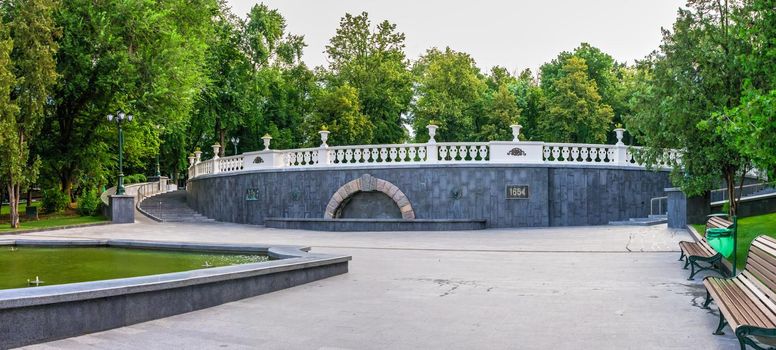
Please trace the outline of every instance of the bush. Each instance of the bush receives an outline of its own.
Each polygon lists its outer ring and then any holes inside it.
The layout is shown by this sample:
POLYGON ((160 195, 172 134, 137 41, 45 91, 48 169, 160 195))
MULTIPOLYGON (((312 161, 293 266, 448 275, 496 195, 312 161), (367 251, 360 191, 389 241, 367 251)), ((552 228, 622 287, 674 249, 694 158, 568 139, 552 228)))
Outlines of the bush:
POLYGON ((43 190, 43 196, 42 207, 46 213, 55 213, 64 210, 70 203, 70 199, 67 194, 62 192, 58 189, 43 190))
POLYGON ((99 208, 100 200, 95 190, 89 190, 82 193, 78 199, 77 206, 77 211, 79 215, 86 216, 92 216, 96 214, 99 208))
POLYGON ((125 176, 124 177, 124 185, 131 184, 146 182, 147 180, 146 176, 143 174, 133 174, 125 176))

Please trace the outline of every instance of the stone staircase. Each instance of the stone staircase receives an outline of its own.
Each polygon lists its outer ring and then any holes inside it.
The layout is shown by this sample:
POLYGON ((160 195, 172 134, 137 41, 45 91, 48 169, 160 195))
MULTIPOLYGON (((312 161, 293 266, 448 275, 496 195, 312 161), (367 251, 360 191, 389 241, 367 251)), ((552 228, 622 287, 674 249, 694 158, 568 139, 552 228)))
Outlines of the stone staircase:
POLYGON ((608 225, 619 225, 642 226, 648 226, 662 224, 667 223, 667 215, 650 215, 645 218, 631 218, 626 221, 610 221, 608 225))
POLYGON ((142 212, 147 216, 156 221, 165 222, 185 222, 196 223, 215 222, 215 220, 206 217, 198 213, 189 207, 186 201, 186 190, 179 190, 161 194, 147 198, 141 202, 139 206, 142 212))

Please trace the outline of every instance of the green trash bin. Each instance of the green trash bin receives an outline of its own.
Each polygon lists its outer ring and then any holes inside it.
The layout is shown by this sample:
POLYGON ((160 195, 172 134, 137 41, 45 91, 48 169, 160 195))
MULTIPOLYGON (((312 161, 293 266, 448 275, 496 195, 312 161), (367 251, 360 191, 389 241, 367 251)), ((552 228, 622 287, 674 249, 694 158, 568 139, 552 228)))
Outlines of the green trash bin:
POLYGON ((734 241, 733 232, 731 229, 723 228, 711 228, 706 230, 706 239, 710 246, 715 250, 721 254, 726 258, 729 258, 732 254, 734 250, 734 241))

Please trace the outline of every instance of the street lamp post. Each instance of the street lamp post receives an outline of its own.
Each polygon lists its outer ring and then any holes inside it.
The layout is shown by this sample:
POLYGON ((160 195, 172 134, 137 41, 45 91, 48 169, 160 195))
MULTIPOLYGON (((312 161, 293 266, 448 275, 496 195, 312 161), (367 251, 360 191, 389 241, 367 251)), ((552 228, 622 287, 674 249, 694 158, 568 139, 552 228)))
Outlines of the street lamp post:
POLYGON ((237 147, 240 140, 239 137, 231 137, 230 140, 233 143, 234 147, 234 155, 237 155, 237 147))
POLYGON ((123 184, 123 144, 124 140, 123 137, 122 124, 125 120, 128 121, 132 121, 133 117, 134 116, 126 114, 120 110, 116 112, 115 117, 113 114, 109 114, 107 118, 109 122, 116 122, 118 128, 119 154, 119 171, 117 184, 116 195, 125 195, 125 190, 123 184))
MULTIPOLYGON (((158 180, 161 176, 160 169, 160 160, 161 146, 161 142, 160 140, 160 145, 156 155, 156 169, 155 176, 158 180)), ((162 127, 161 125, 156 125, 156 129, 160 131, 161 134, 162 127)))

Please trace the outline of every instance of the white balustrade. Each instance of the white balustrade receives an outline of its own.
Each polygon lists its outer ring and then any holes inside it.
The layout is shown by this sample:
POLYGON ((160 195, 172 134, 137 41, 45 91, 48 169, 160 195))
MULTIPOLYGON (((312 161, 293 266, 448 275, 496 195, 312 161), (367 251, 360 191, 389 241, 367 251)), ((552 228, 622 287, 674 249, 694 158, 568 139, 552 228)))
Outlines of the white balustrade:
POLYGON ((488 143, 437 143, 438 149, 438 160, 441 162, 483 162, 489 160, 490 148, 488 143))
POLYGON ((237 155, 235 156, 226 157, 217 159, 219 170, 219 172, 234 172, 239 171, 244 169, 244 155, 237 155))
POLYGON ((395 144, 393 145, 375 145, 353 146, 341 146, 328 148, 331 164, 336 165, 370 164, 379 163, 402 163, 425 162, 427 153, 427 144, 395 144))
POLYGON ((283 165, 290 167, 296 167, 317 165, 319 161, 319 156, 320 148, 309 148, 307 149, 301 149, 284 151, 283 156, 283 165))
MULTIPOLYGON (((533 164, 571 164, 591 166, 621 166, 644 167, 645 162, 639 147, 629 147, 619 143, 615 145, 534 142, 515 139, 511 141, 476 142, 437 142, 432 138, 428 143, 416 144, 361 145, 353 146, 329 146, 325 143, 329 132, 321 133, 322 143, 320 147, 283 150, 269 150, 269 137, 265 136, 265 150, 233 156, 200 161, 198 151, 190 157, 189 179, 211 174, 232 173, 246 170, 276 168, 343 167, 367 166, 371 165, 453 163, 533 164)), ((654 167, 665 169, 681 163, 681 152, 676 150, 666 150, 659 158, 654 167)), ((432 135, 436 130, 436 126, 430 126, 429 131, 432 135)), ((520 130, 512 130, 516 136, 520 130)), ((520 127, 516 124, 513 129, 520 127)))
POLYGON ((548 163, 563 163, 586 164, 597 163, 612 164, 617 162, 617 146, 613 145, 577 144, 554 143, 546 143, 543 148, 543 160, 548 163))

